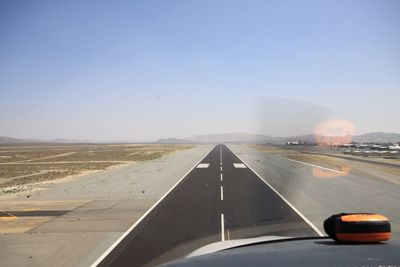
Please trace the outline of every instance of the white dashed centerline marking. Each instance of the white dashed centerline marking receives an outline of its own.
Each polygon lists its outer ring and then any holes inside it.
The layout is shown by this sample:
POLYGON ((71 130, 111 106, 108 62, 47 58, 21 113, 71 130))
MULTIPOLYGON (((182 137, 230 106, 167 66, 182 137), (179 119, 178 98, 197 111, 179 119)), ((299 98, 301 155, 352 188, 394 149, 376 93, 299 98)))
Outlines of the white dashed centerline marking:
POLYGON ((294 160, 288 159, 289 161, 305 165, 321 169, 326 170, 337 173, 342 174, 343 174, 343 172, 335 170, 320 166, 316 165, 303 162, 294 160))
POLYGON ((225 241, 225 237, 224 224, 224 215, 225 214, 221 213, 221 241, 225 241))
MULTIPOLYGON (((224 219, 224 215, 225 214, 221 213, 221 241, 225 241, 225 234, 224 219)), ((222 146, 220 146, 220 177, 221 183, 223 180, 223 175, 222 170, 223 172, 222 163, 222 146)), ((223 186, 221 186, 221 201, 223 201, 223 186)))

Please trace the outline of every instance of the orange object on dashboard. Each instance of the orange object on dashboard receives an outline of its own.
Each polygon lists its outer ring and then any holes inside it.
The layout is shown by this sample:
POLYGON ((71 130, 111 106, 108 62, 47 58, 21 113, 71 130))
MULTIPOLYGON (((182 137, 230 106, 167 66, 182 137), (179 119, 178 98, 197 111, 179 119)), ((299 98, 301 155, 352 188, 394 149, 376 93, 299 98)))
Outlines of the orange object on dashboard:
POLYGON ((352 222, 371 221, 388 221, 388 218, 382 215, 378 214, 368 214, 361 213, 363 214, 353 214, 345 215, 341 216, 341 220, 345 222, 352 222))
POLYGON ((390 223, 387 217, 379 214, 365 213, 355 213, 351 214, 347 213, 342 213, 333 215, 324 221, 324 229, 328 236, 339 242, 362 243, 372 243, 386 241, 391 238, 391 230, 390 223))

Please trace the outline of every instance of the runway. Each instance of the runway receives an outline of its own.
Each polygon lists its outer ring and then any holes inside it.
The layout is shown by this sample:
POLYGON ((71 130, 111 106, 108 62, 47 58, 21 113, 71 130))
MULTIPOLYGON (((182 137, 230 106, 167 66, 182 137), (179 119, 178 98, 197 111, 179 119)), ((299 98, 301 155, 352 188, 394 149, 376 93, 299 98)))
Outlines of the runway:
POLYGON ((230 150, 224 145, 216 145, 185 177, 140 220, 132 227, 107 251, 93 265, 106 266, 133 266, 154 265, 173 260, 181 257, 204 245, 214 242, 265 235, 300 236, 315 236, 322 233, 282 196, 256 174, 230 150))

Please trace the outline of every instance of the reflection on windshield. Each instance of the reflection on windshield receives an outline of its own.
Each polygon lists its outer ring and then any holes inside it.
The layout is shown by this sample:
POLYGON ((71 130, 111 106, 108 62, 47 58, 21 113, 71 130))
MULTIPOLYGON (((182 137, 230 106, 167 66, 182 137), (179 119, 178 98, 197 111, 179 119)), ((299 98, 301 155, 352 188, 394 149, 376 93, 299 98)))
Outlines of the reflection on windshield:
POLYGON ((332 119, 330 120, 323 121, 316 125, 313 132, 316 139, 317 145, 340 145, 344 144, 351 143, 353 136, 355 132, 355 128, 354 124, 350 121, 341 119, 332 119))

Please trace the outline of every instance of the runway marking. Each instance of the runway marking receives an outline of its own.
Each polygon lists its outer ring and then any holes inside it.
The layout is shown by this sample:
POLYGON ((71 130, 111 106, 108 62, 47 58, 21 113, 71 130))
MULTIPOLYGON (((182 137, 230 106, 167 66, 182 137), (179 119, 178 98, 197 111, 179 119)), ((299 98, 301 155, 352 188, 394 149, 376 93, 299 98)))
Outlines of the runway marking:
POLYGON ((220 146, 220 159, 222 165, 222 146, 220 146))
POLYGON ((3 221, 16 220, 18 217, 6 211, 0 210, 0 221, 3 221))
POLYGON ((237 168, 247 168, 245 164, 241 163, 233 163, 234 167, 237 168))
POLYGON ((189 171, 170 188, 158 201, 139 218, 135 223, 116 240, 100 257, 96 259, 94 263, 89 266, 94 267, 95 267, 116 247, 133 229, 151 212, 164 198, 168 196, 168 195, 179 183, 183 181, 190 172, 192 172, 199 163, 207 157, 205 156, 210 155, 211 151, 216 147, 214 146, 206 153, 204 157, 195 164, 189 171))
POLYGON ((247 167, 255 173, 258 177, 262 181, 271 189, 283 200, 307 223, 308 223, 311 228, 320 236, 326 236, 310 221, 299 211, 285 198, 274 188, 265 180, 252 168, 247 164, 246 165, 245 161, 236 154, 235 154, 247 167))
POLYGON ((0 217, 38 217, 61 216, 71 211, 72 210, 39 210, 27 211, 23 210, 11 211, 4 211, 0 210, 0 217))
POLYGON ((209 163, 202 163, 198 164, 196 168, 208 168, 209 167, 209 163))
POLYGON ((223 201, 223 186, 221 186, 221 201, 223 201))
POLYGON ((222 183, 223 180, 223 173, 220 173, 220 179, 222 183))
POLYGON ((324 167, 316 165, 303 162, 294 160, 288 159, 289 161, 305 165, 318 168, 321 169, 333 172, 341 174, 345 173, 340 171, 339 171, 324 167))
POLYGON ((225 235, 224 220, 224 215, 225 214, 221 213, 221 241, 225 241, 225 235))
POLYGON ((222 170, 222 166, 220 166, 220 170, 222 173, 223 168, 222 170))

